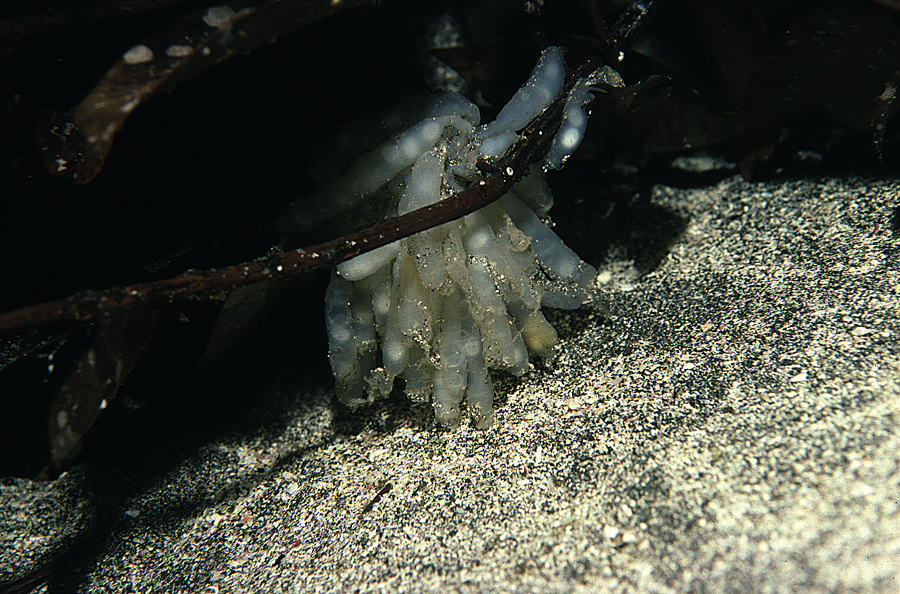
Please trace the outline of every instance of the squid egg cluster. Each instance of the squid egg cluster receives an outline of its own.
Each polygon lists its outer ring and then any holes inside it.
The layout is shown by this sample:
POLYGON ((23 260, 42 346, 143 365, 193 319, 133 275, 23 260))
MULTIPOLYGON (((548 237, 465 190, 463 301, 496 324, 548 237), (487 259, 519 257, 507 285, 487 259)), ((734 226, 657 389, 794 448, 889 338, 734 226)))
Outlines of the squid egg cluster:
MULTIPOLYGON (((463 400, 477 427, 486 428, 494 422, 492 403, 494 395, 488 369, 502 369, 519 376, 527 372, 530 352, 547 357, 558 337, 542 313, 541 305, 572 309, 588 302, 597 270, 582 261, 542 220, 554 201, 537 167, 499 201, 459 219, 368 252, 336 266, 326 293, 326 319, 330 357, 339 401, 352 408, 391 393, 396 378, 403 378, 408 396, 433 403, 437 420, 446 427, 459 425, 463 400)), ((492 122, 481 126, 478 106, 455 94, 436 95, 420 119, 361 158, 345 174, 297 206, 291 214, 299 224, 340 213, 376 196, 387 201, 387 216, 401 215, 444 199, 478 181, 477 160, 499 158, 519 139, 518 132, 553 101, 563 86, 565 68, 560 48, 545 49, 530 78, 492 122)), ((542 167, 560 167, 580 143, 588 119, 584 111, 590 85, 602 78, 615 84, 609 73, 598 73, 577 83, 569 95, 564 122, 542 167)))

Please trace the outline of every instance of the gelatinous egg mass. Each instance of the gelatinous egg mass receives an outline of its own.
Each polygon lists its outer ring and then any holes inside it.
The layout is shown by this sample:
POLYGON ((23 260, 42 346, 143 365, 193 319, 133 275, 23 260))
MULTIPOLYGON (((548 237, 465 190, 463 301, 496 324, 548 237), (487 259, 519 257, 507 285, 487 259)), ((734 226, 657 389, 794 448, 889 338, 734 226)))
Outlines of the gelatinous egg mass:
MULTIPOLYGON (((353 408, 390 393, 396 377, 404 378, 406 394, 415 399, 432 401, 438 422, 450 427, 459 424, 463 400, 477 427, 484 428, 493 424, 493 389, 487 369, 502 369, 519 376, 527 371, 529 351, 541 357, 550 354, 558 335, 542 314, 541 307, 576 308, 589 300, 597 270, 580 260, 540 218, 552 207, 553 198, 537 168, 499 201, 459 219, 360 255, 336 267, 326 293, 326 319, 330 356, 339 401, 353 408)), ((517 132, 548 106, 562 89, 565 71, 561 49, 552 46, 543 52, 530 78, 491 123, 480 126, 478 107, 456 94, 434 96, 418 120, 359 159, 344 175, 296 205, 288 215, 297 229, 352 208, 376 194, 380 200, 388 200, 388 216, 403 214, 441 200, 478 179, 477 160, 501 157, 518 138, 517 132)), ((564 121, 543 166, 559 168, 580 143, 588 120, 584 110, 593 82, 622 83, 606 68, 577 83, 569 94, 564 121)))

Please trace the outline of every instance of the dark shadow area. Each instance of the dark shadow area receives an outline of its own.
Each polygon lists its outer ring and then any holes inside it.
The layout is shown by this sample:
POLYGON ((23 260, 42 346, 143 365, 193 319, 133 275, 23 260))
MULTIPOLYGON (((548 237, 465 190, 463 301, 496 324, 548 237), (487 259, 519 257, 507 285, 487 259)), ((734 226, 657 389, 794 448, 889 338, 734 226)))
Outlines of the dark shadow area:
POLYGON ((657 267, 687 227, 688 222, 684 213, 676 212, 651 202, 653 183, 641 177, 624 176, 609 168, 602 168, 591 162, 573 158, 563 171, 553 173, 548 179, 554 192, 555 204, 550 216, 556 224, 554 231, 577 253, 594 266, 601 265, 611 247, 615 247, 634 260, 635 267, 642 273, 650 272, 657 267))

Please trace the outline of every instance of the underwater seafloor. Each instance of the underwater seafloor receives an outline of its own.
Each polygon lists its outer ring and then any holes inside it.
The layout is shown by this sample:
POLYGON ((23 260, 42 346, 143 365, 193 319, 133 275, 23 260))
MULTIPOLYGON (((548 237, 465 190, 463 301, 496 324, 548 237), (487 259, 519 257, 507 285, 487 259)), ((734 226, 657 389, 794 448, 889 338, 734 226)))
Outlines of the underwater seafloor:
MULTIPOLYGON (((735 176, 699 189, 654 186, 650 200, 633 209, 651 218, 646 233, 669 233, 642 256, 640 231, 590 250, 596 227, 589 217, 576 217, 563 239, 600 270, 601 300, 593 306, 549 316, 561 335, 554 356, 520 379, 497 377, 496 425, 488 430, 437 428, 427 407, 397 396, 354 414, 335 408, 323 351, 315 349, 304 382, 269 376, 245 389, 249 421, 154 464, 153 456, 87 456, 50 484, 10 478, 0 481, 0 580, 16 579, 49 562, 52 578, 37 591, 153 592, 900 592, 900 183, 897 179, 821 178, 749 183, 735 176)), ((626 204, 595 216, 628 214, 626 204)))

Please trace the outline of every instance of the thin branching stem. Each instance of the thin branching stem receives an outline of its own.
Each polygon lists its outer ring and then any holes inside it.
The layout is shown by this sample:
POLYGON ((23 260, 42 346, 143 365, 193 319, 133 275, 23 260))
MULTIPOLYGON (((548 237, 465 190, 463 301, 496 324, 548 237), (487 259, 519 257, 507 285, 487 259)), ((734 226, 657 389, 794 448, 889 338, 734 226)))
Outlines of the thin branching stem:
MULTIPOLYGON (((205 296, 226 294, 237 287, 259 282, 290 278, 315 269, 329 267, 389 243, 459 218, 498 200, 529 172, 530 166, 544 158, 561 124, 566 98, 577 77, 570 75, 558 97, 522 131, 521 138, 504 157, 491 164, 479 163, 486 176, 452 197, 401 216, 391 218, 364 230, 315 246, 286 252, 276 248, 266 255, 255 260, 227 268, 199 271, 191 270, 173 278, 97 291, 84 291, 64 299, 31 306, 0 315, 0 332, 42 325, 69 322, 86 322, 120 308, 139 305, 156 306, 205 296)), ((583 75, 594 69, 590 63, 579 69, 578 75, 583 75)))

